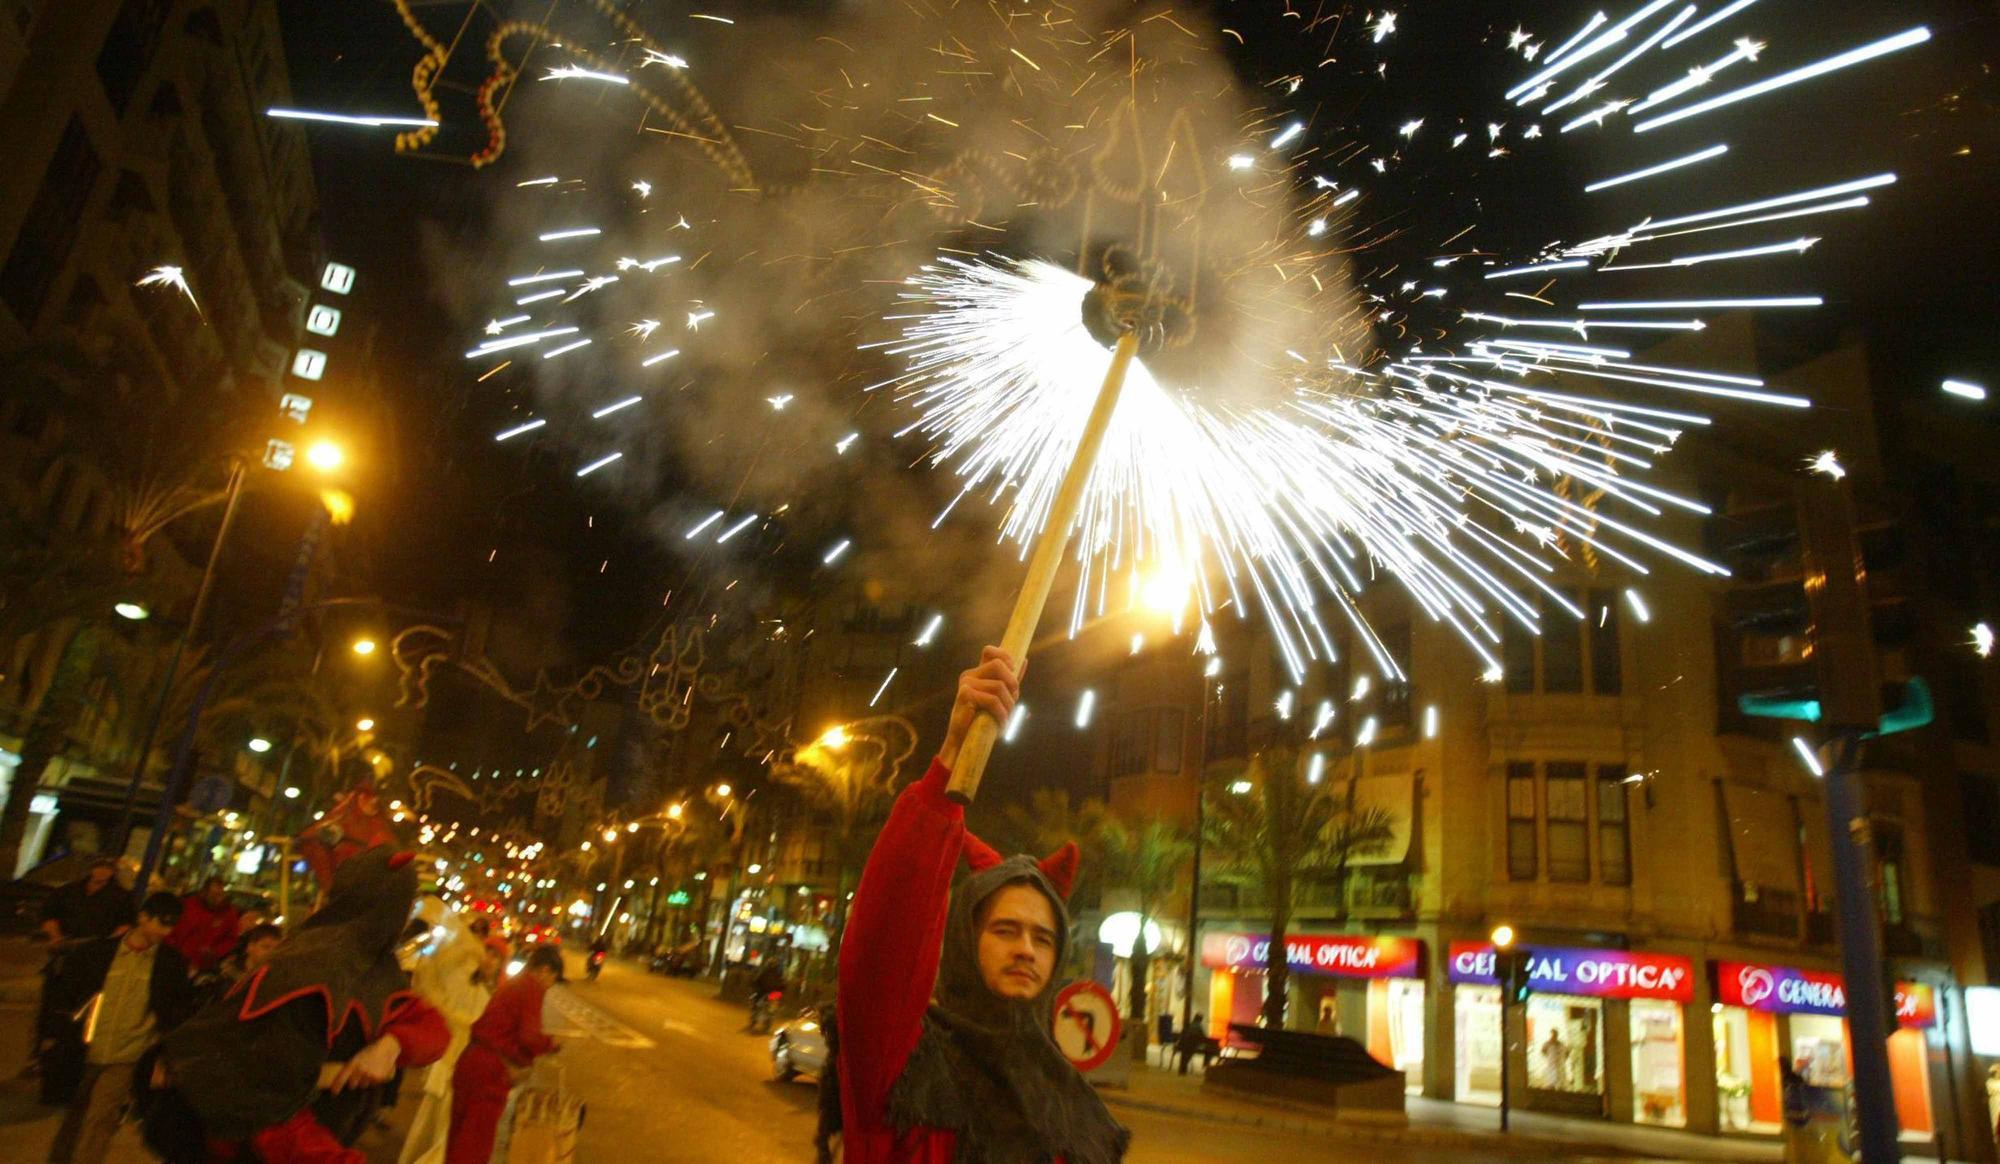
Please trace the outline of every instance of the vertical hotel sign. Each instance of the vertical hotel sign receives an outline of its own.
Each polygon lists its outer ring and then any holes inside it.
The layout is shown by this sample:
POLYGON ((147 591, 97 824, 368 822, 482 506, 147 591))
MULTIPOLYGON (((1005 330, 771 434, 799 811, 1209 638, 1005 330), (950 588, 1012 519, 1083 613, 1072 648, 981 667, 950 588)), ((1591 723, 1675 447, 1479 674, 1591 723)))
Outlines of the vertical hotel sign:
MULTIPOLYGON (((289 370, 293 378, 316 383, 325 375, 329 354, 316 348, 302 346, 294 352, 289 370)), ((331 338, 338 334, 342 318, 341 310, 322 303, 311 304, 306 317, 305 329, 313 335, 331 338)), ((357 275, 354 268, 335 262, 328 262, 322 268, 319 287, 330 294, 345 296, 351 292, 357 275)), ((291 441, 272 437, 267 442, 262 461, 266 468, 278 471, 288 471, 296 457, 296 447, 291 441)), ((280 410, 285 419, 302 426, 306 424, 314 402, 312 397, 299 392, 286 391, 281 395, 280 410)))
MULTIPOLYGON (((1529 987, 1534 992, 1626 999, 1655 999, 1686 1003, 1693 1001, 1693 960, 1677 955, 1632 951, 1526 946, 1529 987)), ((1449 946, 1449 977, 1453 983, 1498 985, 1497 958, 1490 943, 1456 942, 1449 946)))

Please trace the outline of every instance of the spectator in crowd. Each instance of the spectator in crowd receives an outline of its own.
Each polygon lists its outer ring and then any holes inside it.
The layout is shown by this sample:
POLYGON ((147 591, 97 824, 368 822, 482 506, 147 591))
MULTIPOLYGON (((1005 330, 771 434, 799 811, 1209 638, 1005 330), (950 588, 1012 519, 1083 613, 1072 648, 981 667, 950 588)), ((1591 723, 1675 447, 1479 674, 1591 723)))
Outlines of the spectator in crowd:
POLYGON ((142 1096, 150 1079, 152 1060, 160 1037, 188 1018, 197 1000, 182 956, 164 942, 180 916, 181 902, 168 892, 150 894, 138 914, 137 924, 122 934, 88 939, 69 955, 49 988, 63 1027, 43 1044, 45 1102, 52 1084, 62 1088, 68 1108, 48 1156, 50 1164, 102 1164, 128 1099, 142 1096))
POLYGON ((282 940, 283 934, 277 926, 265 923, 247 928, 236 940, 234 947, 207 971, 195 975, 195 984, 205 1002, 227 995, 243 978, 266 963, 282 940))
POLYGON ((235 947, 239 934, 240 913, 229 900, 225 882, 220 876, 210 876, 200 891, 183 899, 181 919, 167 940, 168 944, 180 952, 196 974, 207 972, 235 947))
POLYGON ((64 885, 52 894, 41 913, 41 928, 50 943, 107 936, 133 924, 136 919, 131 893, 116 882, 117 863, 112 857, 105 856, 95 859, 84 877, 64 885))
POLYGON ((511 1088, 526 1075, 534 1059, 558 1050, 558 1043, 543 1031, 541 1017, 547 989, 565 980, 561 953, 552 947, 538 946, 528 954, 523 971, 501 985, 471 1029, 469 1043, 460 1057, 452 1078, 451 1118, 445 1164, 486 1164, 493 1154, 496 1131, 511 1088))

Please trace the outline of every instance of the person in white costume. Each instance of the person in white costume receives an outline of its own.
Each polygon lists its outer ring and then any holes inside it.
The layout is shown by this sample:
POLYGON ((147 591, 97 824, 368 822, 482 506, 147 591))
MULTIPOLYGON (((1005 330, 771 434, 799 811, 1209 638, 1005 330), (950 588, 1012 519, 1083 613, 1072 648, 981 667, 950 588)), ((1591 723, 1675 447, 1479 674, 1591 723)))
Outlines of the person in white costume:
POLYGON ((468 1042, 470 1026, 484 1010, 505 959, 505 944, 490 945, 471 932, 459 917, 434 896, 421 900, 416 917, 432 926, 432 939, 425 944, 411 969, 413 989, 444 1016, 452 1038, 443 1058, 426 1070, 421 1099, 399 1158, 399 1164, 443 1164, 449 1130, 452 1071, 468 1042))

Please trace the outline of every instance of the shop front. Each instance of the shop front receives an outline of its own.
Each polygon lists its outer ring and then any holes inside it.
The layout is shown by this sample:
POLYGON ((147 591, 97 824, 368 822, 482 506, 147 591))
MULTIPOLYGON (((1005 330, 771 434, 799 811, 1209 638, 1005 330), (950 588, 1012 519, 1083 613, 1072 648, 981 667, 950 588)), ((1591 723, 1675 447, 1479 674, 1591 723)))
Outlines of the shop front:
MULTIPOLYGON (((1528 997, 1520 1008, 1524 1062, 1515 1064, 1516 1079, 1526 1078, 1524 1107, 1566 1114, 1618 1118, 1676 1128, 1687 1124, 1685 1009, 1694 998, 1694 963, 1683 956, 1650 952, 1528 946, 1528 997), (1629 1117, 1613 1108, 1613 1097, 1631 1104, 1629 1117)), ((1502 1012, 1494 948, 1487 943, 1457 942, 1450 945, 1448 975, 1453 988, 1456 1043, 1455 1097, 1461 1102, 1497 1105, 1504 1070, 1502 1012)))
MULTIPOLYGON (((1421 1091, 1424 1055, 1425 984, 1422 978, 1423 943, 1418 939, 1392 936, 1293 934, 1286 939, 1287 962, 1293 977, 1289 1010, 1295 1026, 1352 1038, 1364 1044, 1375 1058, 1404 1072, 1410 1092, 1421 1091)), ((1266 934, 1204 933, 1201 946, 1202 964, 1210 969, 1208 1024, 1210 1035, 1227 1041, 1230 1023, 1255 1024, 1263 1003, 1265 974, 1270 942, 1266 934)))
MULTIPOLYGON (((1716 960, 1714 1022, 1720 1125, 1723 1131, 1775 1132, 1779 1129, 1781 1108, 1780 1060, 1790 1063, 1810 1085, 1845 1090, 1851 1069, 1843 980, 1839 975, 1790 967, 1716 960)), ((1930 985, 1899 981, 1894 988, 1897 1030, 1888 1040, 1891 1077, 1898 1122, 1904 1134, 1929 1137, 1934 1130, 1924 1033, 1936 1023, 1936 1001, 1930 985)))

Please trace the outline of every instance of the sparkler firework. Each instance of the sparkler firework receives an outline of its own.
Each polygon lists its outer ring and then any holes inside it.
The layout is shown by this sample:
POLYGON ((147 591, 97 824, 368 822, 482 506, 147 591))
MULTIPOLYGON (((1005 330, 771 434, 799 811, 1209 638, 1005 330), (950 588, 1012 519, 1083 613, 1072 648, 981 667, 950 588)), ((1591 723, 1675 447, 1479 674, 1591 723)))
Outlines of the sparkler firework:
MULTIPOLYGON (((1929 29, 1880 27, 1841 47, 1787 43, 1782 4, 1645 1, 1562 30, 1465 27, 1491 53, 1519 56, 1518 76, 1476 110, 1409 105, 1364 131, 1330 127, 1311 77, 1268 78, 1271 108, 1245 108, 1226 138, 1174 104, 1183 57, 1211 70, 1225 38, 1179 16, 1018 19, 975 37, 953 26, 950 84, 866 80, 897 56, 813 44, 814 58, 781 69, 814 94, 813 112, 759 128, 814 160, 802 190, 826 186, 864 206, 879 238, 810 239, 791 305, 843 295, 842 321, 889 315, 897 336, 851 335, 873 366, 868 385, 908 410, 893 432, 959 478, 935 525, 970 498, 998 504, 1000 536, 1023 550, 1040 537, 1068 538, 1081 575, 1067 614, 1072 630, 1106 609, 1123 580, 1162 570, 1187 579, 1203 627, 1223 607, 1261 611, 1294 678, 1352 642, 1382 680, 1403 680, 1404 664, 1369 624, 1362 593, 1385 573, 1498 677, 1503 624, 1586 617, 1570 588, 1579 574, 1610 571, 1638 622, 1648 619, 1643 582, 1663 566, 1719 576, 1728 571, 1661 532, 1665 518, 1708 515, 1705 503, 1652 480, 1664 457, 1717 406, 1806 409, 1809 399, 1739 372, 1682 366, 1640 350, 1668 336, 1701 334, 1727 313, 1807 311, 1825 302, 1810 286, 1761 280, 1814 249, 1821 226, 1884 195, 1898 176, 1834 156, 1809 176, 1763 166, 1738 129, 1764 106, 1920 51, 1929 29), (1143 355, 1132 369, 1072 530, 1049 529, 1047 514, 1110 356, 1078 318, 1092 281, 1076 274, 1108 241, 1136 249, 1195 342, 1143 355), (1626 225, 1569 241, 1521 243, 1533 223, 1477 223, 1417 241, 1404 220, 1418 165, 1506 168, 1549 150, 1591 151, 1564 176, 1565 194, 1626 225), (919 238, 932 261, 901 266, 919 238), (1467 241, 1477 225, 1509 245, 1467 241)), ((698 366, 756 302, 729 278, 727 208, 691 221, 677 206, 692 186, 651 173, 614 176, 630 224, 575 216, 572 177, 514 183, 548 207, 470 360, 527 347, 542 357, 522 367, 597 360, 579 475, 622 473, 617 425, 642 424, 664 360, 698 366), (662 321, 688 352, 655 343, 662 321)), ((531 89, 537 101, 641 101, 698 150, 736 196, 755 194, 769 234, 785 198, 698 92, 702 56, 615 17, 626 55, 599 58, 572 32, 531 89)), ((1374 81, 1428 46, 1413 33, 1423 14, 1342 9, 1309 25, 1364 61, 1350 68, 1374 81)), ((731 385, 739 416, 774 425, 818 423, 812 400, 790 385, 749 376, 731 385)), ((760 501, 719 508, 684 534, 718 546, 782 510, 760 501)), ((796 444, 844 457, 861 434, 840 416, 796 444)), ((734 260, 791 264, 782 244, 744 227, 734 260)), ((840 532, 818 543, 827 567, 864 551, 865 534, 840 532)), ((515 418, 495 440, 539 431, 543 418, 515 418)))

